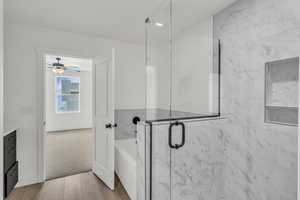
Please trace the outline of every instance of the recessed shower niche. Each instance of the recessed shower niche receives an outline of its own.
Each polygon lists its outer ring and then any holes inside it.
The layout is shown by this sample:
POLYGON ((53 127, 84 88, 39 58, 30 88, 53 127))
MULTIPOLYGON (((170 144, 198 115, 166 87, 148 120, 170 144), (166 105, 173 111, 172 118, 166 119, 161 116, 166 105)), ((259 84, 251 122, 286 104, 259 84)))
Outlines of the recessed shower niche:
POLYGON ((275 61, 266 63, 265 70, 265 122, 286 125, 291 125, 296 126, 298 123, 298 95, 299 73, 299 57, 275 61))

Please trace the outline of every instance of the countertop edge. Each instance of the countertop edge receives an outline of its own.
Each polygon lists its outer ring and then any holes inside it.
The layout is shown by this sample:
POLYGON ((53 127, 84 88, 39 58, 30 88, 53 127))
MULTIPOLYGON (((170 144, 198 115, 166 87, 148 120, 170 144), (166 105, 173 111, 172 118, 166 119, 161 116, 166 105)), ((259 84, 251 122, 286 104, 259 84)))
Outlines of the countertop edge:
POLYGON ((14 131, 17 131, 18 133, 19 128, 7 128, 3 130, 2 131, 2 137, 4 137, 8 135, 14 131))

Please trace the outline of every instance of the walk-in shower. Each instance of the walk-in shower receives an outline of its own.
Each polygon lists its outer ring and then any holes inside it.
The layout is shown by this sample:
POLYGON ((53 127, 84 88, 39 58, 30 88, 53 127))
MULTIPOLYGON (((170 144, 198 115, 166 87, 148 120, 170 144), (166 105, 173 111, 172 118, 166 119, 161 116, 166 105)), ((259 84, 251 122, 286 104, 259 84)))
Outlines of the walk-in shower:
MULTIPOLYGON (((274 13, 261 9, 270 4, 261 2, 251 5, 244 1, 214 1, 210 4, 192 0, 170 0, 163 4, 150 16, 145 20, 146 70, 146 101, 145 118, 138 126, 137 190, 139 200, 194 200, 205 199, 218 200, 281 199, 295 199, 297 184, 297 127, 266 123, 264 110, 265 96, 264 92, 265 78, 265 63, 274 60, 280 60, 300 54, 300 47, 286 47, 284 52, 278 45, 272 46, 272 42, 278 42, 272 32, 265 32, 264 37, 259 34, 268 25, 257 16, 251 14, 257 11, 264 12, 268 18, 272 19, 274 13), (259 30, 254 24, 259 24, 259 30)), ((282 12, 282 6, 274 6, 273 11, 282 12)), ((271 25, 279 29, 283 28, 275 23, 271 25)), ((286 37, 284 30, 278 37, 286 37)))
POLYGON ((146 119, 144 124, 140 124, 138 137, 140 149, 138 163, 145 168, 139 172, 143 176, 137 186, 144 187, 139 189, 139 199, 155 200, 162 199, 197 199, 201 198, 216 199, 222 194, 222 173, 223 157, 222 132, 213 121, 221 119, 221 106, 220 102, 221 86, 221 78, 220 74, 221 64, 221 40, 213 37, 213 9, 207 14, 199 14, 195 6, 200 4, 192 1, 169 1, 161 6, 155 14, 145 20, 146 32, 146 71, 147 75, 146 94, 146 119))

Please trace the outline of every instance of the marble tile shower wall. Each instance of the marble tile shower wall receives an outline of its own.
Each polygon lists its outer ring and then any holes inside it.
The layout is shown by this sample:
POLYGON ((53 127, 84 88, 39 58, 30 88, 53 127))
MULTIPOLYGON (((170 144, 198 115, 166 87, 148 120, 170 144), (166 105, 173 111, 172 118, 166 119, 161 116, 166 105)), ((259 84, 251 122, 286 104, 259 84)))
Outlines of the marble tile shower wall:
POLYGON ((228 117, 229 122, 223 126, 225 145, 226 166, 224 170, 225 183, 224 196, 225 200, 278 200, 282 199, 293 200, 297 199, 297 127, 264 124, 264 68, 266 62, 276 60, 300 56, 300 0, 241 0, 214 16, 214 39, 220 38, 222 43, 222 113, 228 117))

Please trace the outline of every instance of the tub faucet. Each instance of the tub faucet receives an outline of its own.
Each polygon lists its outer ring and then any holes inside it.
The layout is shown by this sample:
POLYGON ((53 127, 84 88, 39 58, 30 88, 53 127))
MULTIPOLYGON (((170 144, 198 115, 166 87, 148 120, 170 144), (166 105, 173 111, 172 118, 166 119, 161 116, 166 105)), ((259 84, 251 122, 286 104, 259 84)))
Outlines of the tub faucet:
MULTIPOLYGON (((136 116, 132 119, 132 123, 136 125, 137 125, 137 124, 140 120, 141 119, 137 116, 136 116)), ((135 133, 136 145, 137 143, 137 126, 135 126, 134 135, 135 133)))

